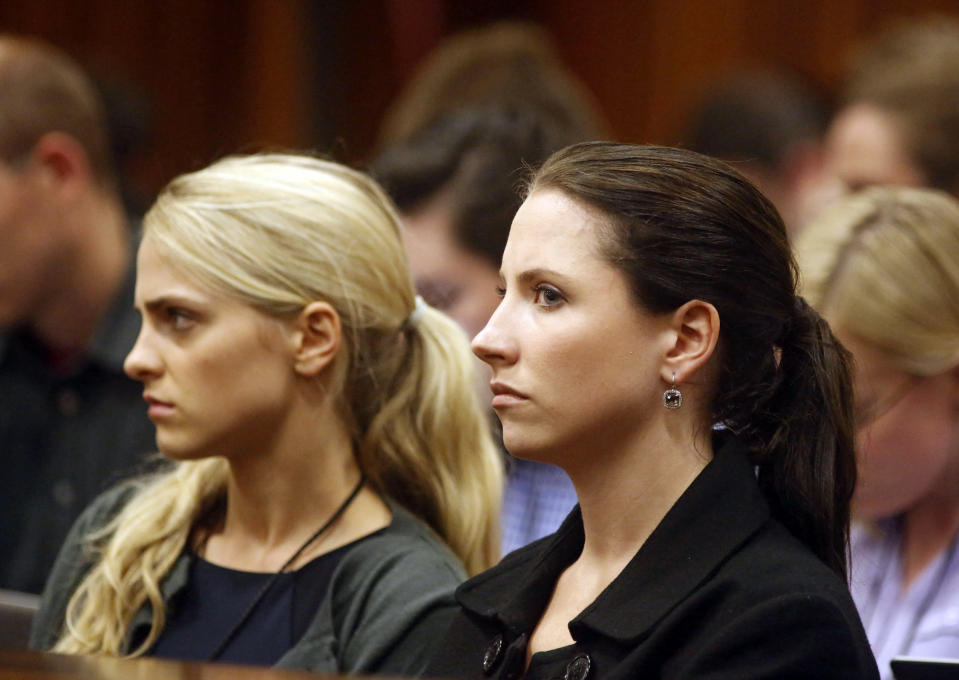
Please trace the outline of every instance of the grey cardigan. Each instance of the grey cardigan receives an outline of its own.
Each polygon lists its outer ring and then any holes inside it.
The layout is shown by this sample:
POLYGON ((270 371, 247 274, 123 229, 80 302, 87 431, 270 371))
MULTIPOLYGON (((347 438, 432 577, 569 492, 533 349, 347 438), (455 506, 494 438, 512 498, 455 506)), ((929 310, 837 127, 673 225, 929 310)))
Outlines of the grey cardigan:
MULTIPOLYGON (((359 543, 343 557, 333 574, 324 600, 305 635, 277 662, 278 667, 301 669, 333 674, 365 674, 420 675, 430 657, 433 646, 445 630, 457 608, 451 594, 465 576, 458 560, 428 527, 395 503, 389 503, 394 517, 390 525, 377 535, 359 543)), ((30 647, 44 650, 52 648, 62 633, 68 601, 96 560, 84 539, 108 522, 132 496, 135 488, 124 484, 102 495, 84 511, 67 537, 48 580, 32 628, 30 647)), ((186 585, 192 557, 186 552, 177 559, 161 586, 166 607, 175 606, 174 596, 186 585)), ((149 628, 153 616, 147 603, 134 616, 127 633, 124 652, 128 650, 131 638, 149 628)))

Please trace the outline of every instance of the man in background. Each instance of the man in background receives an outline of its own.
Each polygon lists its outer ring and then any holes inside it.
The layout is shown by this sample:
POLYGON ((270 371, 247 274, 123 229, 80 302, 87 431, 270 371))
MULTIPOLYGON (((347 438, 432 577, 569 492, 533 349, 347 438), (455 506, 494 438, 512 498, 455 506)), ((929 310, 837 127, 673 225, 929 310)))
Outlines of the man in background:
POLYGON ((731 163, 772 201, 780 213, 792 239, 828 197, 823 186, 823 164, 822 141, 827 122, 827 111, 815 93, 791 73, 777 71, 745 70, 731 73, 708 88, 690 113, 684 136, 685 147, 731 163))
POLYGON ((144 453, 154 449, 154 433, 137 385, 123 374, 122 363, 140 327, 132 307, 134 242, 113 175, 102 106, 88 78, 70 58, 43 42, 8 35, 0 36, 0 452, 5 466, 0 485, 0 588, 39 593, 62 541, 78 513, 104 488, 137 465, 144 453))

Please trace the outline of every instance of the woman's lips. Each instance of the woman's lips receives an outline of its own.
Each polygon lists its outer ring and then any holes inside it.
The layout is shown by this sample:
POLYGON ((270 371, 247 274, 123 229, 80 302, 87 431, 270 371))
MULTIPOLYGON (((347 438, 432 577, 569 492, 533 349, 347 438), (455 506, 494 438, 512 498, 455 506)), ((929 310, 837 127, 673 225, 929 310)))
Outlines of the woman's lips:
POLYGON ((161 419, 170 415, 176 409, 172 403, 162 401, 151 396, 144 395, 144 399, 148 404, 148 409, 147 414, 150 419, 161 419))
POLYGON ((515 406, 528 400, 526 395, 505 384, 493 381, 490 385, 493 395, 491 403, 493 409, 515 406))

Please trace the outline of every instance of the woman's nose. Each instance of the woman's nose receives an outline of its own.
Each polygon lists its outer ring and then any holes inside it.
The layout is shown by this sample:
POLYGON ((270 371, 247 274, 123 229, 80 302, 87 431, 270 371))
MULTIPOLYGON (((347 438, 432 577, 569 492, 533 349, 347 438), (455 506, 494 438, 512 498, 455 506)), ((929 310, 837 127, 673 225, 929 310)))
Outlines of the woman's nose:
POLYGON ((124 371, 131 379, 142 381, 159 374, 162 368, 162 364, 155 350, 150 345, 148 334, 144 323, 139 332, 135 344, 124 360, 124 371))
POLYGON ((501 304, 494 312, 484 328, 473 339, 471 345, 473 351, 476 356, 491 366, 514 363, 518 356, 518 347, 516 341, 508 331, 508 310, 501 304))

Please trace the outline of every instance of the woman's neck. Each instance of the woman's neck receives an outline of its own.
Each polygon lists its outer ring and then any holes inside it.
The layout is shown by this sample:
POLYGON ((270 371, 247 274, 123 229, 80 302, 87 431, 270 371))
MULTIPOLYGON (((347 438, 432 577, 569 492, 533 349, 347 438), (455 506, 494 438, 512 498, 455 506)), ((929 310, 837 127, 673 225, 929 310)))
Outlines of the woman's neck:
POLYGON ((677 428, 637 437, 618 450, 608 452, 601 461, 594 458, 588 466, 569 472, 578 494, 583 517, 585 540, 583 551, 578 562, 594 573, 607 572, 607 576, 615 577, 645 542, 669 510, 712 458, 712 444, 708 436, 701 441, 691 434, 693 429, 677 428))
MULTIPOLYGON (((354 456, 348 432, 330 410, 326 418, 314 415, 304 420, 305 427, 286 428, 270 451, 231 458, 225 512, 221 526, 213 531, 205 543, 204 558, 220 565, 252 571, 276 571, 321 526, 333 516, 360 481, 361 475, 354 456)), ((381 498, 368 487, 364 487, 339 519, 308 548, 291 568, 295 568, 317 556, 390 524, 391 513, 381 498)))
POLYGON ((654 436, 644 431, 614 447, 605 442, 571 457, 573 464, 564 466, 577 491, 583 519, 585 539, 582 553, 559 577, 548 605, 532 634, 527 651, 527 663, 533 653, 572 643, 567 623, 593 602, 624 569, 682 494, 712 458, 711 442, 708 437, 701 445, 693 436, 682 437, 683 427, 663 428, 654 436))

